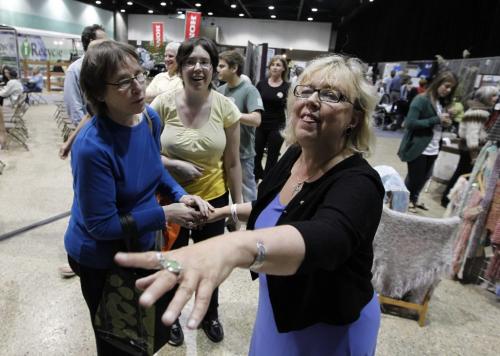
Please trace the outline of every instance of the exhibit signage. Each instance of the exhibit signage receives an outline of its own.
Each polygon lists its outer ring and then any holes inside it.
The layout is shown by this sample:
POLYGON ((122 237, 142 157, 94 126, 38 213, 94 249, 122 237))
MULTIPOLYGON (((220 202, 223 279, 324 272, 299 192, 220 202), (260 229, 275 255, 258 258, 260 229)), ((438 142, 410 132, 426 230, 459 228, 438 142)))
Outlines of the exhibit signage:
POLYGON ((201 22, 201 13, 199 12, 192 12, 188 11, 186 12, 185 23, 185 39, 189 39, 194 37, 198 37, 200 32, 201 22))
POLYGON ((164 23, 162 22, 153 22, 152 25, 153 35, 153 39, 154 47, 159 48, 163 43, 164 27, 164 23))

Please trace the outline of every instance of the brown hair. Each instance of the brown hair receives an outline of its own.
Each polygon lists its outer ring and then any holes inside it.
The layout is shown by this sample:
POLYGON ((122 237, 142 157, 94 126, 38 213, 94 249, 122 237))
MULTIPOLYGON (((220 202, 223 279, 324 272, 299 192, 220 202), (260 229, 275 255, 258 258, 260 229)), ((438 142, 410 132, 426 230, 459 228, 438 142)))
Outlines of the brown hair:
POLYGON ((135 50, 132 46, 111 40, 105 40, 95 45, 90 46, 84 57, 80 74, 80 85, 94 113, 101 116, 107 114, 107 105, 102 99, 106 90, 106 82, 111 74, 117 72, 127 58, 133 59, 139 63, 139 58, 135 50))
MULTIPOLYGON (((211 40, 205 37, 196 37, 184 41, 180 46, 177 53, 176 57, 176 61, 178 65, 178 71, 182 80, 182 68, 185 64, 191 54, 197 46, 202 47, 209 55, 211 62, 213 75, 215 75, 218 64, 218 51, 215 43, 211 40)), ((212 81, 209 84, 209 89, 213 88, 212 81)))
POLYGON ((445 107, 451 103, 454 96, 455 91, 458 85, 458 78, 453 72, 449 71, 444 71, 437 75, 437 76, 431 83, 425 91, 426 95, 430 96, 435 100, 439 100, 441 104, 445 107), (449 94, 444 98, 439 98, 438 93, 438 88, 445 82, 450 82, 455 84, 449 94))
POLYGON ((219 60, 223 60, 227 63, 230 68, 234 68, 236 65, 237 69, 236 73, 239 77, 243 72, 244 60, 241 54, 234 50, 230 50, 222 52, 219 55, 219 60))
POLYGON ((272 57, 267 67, 269 70, 271 66, 274 62, 280 61, 282 64, 284 68, 284 70, 281 75, 283 81, 287 81, 288 70, 288 66, 286 61, 284 57, 280 55, 276 55, 272 57))

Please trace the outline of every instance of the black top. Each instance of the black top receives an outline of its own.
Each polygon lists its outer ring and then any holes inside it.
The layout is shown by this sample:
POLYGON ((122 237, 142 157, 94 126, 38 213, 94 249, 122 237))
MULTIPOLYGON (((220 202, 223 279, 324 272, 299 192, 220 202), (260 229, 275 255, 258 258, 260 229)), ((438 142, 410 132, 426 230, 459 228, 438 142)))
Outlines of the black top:
POLYGON ((286 107, 286 101, 290 84, 284 80, 281 85, 277 87, 271 87, 268 83, 267 77, 265 80, 259 82, 256 86, 259 91, 263 101, 264 111, 262 114, 262 121, 259 128, 268 129, 281 129, 284 127, 286 119, 285 113, 286 107))
MULTIPOLYGON (((293 225, 301 234, 305 243, 305 258, 296 274, 291 276, 275 276, 267 275, 269 294, 277 326, 279 332, 298 330, 320 322, 335 325, 344 325, 357 320, 363 307, 367 305, 373 296, 373 288, 371 284, 373 255, 372 242, 380 221, 384 191, 379 175, 360 155, 353 155, 336 165, 316 181, 311 183, 305 183, 302 189, 289 203, 278 220, 277 225, 293 225)), ((254 204, 248 223, 248 229, 253 229, 257 217, 280 191, 290 175, 291 168, 301 153, 300 146, 294 145, 288 149, 276 166, 272 169, 259 186, 257 199, 254 204)))

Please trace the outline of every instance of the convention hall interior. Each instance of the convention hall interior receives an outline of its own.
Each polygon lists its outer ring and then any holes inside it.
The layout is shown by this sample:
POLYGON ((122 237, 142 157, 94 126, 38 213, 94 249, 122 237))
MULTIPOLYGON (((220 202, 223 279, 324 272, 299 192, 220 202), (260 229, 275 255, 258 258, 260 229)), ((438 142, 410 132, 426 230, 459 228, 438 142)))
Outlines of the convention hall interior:
MULTIPOLYGON (((96 352, 97 319, 90 320, 88 303, 82 295, 84 263, 74 261, 68 235, 78 219, 87 221, 79 205, 81 180, 76 153, 89 151, 83 142, 102 117, 92 114, 98 102, 108 104, 110 91, 142 90, 153 109, 165 104, 168 92, 149 96, 147 88, 157 76, 177 80, 177 93, 188 93, 195 85, 188 70, 201 73, 211 97, 217 94, 241 116, 239 127, 253 129, 251 146, 261 153, 258 164, 273 160, 272 145, 256 143, 266 120, 265 90, 274 78, 287 88, 278 94, 284 125, 293 125, 295 106, 307 100, 309 107, 353 107, 352 112, 364 112, 374 140, 372 153, 365 157, 383 190, 368 212, 382 217, 371 236, 367 285, 380 306, 380 324, 372 353, 381 356, 414 355, 500 355, 500 137, 500 30, 500 2, 495 0, 171 0, 0 0, 0 275, 0 355, 235 355, 362 355, 358 352, 306 347, 299 352, 259 351, 255 339, 264 298, 277 318, 276 298, 262 297, 262 281, 253 280, 248 267, 235 269, 218 288, 218 313, 214 323, 188 329, 196 298, 190 297, 176 323, 181 336, 173 343, 173 328, 164 335, 171 340, 133 353, 96 352), (361 80, 368 85, 374 104, 370 110, 334 87, 312 86, 308 67, 333 54, 362 60, 361 80), (101 40, 97 33, 133 49, 141 71, 117 78, 110 72, 101 84, 73 78, 76 62, 86 71, 92 55, 111 41, 101 40), (221 62, 232 65, 224 54, 235 52, 245 63, 231 74, 238 84, 246 80, 258 96, 259 107, 245 111, 221 88, 231 89, 231 79, 224 78, 221 62), (192 53, 210 53, 199 44, 183 58, 179 55, 189 41, 200 37, 215 45, 220 56, 217 68, 209 58, 191 58, 192 53), (76 94, 83 103, 86 122, 74 116, 69 106, 76 94), (103 86, 108 94, 84 95, 82 89, 103 86), (243 125, 243 116, 258 113, 259 123, 243 125), (174 42, 177 56, 169 62, 166 55, 174 42), (96 23, 88 39, 82 34, 96 23), (425 158, 425 169, 413 162, 425 158), (425 141, 415 158, 408 158, 425 141), (422 118, 427 109, 433 118, 422 118), (82 278, 73 264, 82 267, 82 278), (276 63, 282 70, 274 77, 276 63), (286 100, 294 102, 287 110, 286 100)), ((223 176, 228 218, 224 235, 254 233, 240 216, 243 200, 233 197, 234 180, 223 176)), ((252 167, 250 181, 258 186, 255 205, 244 204, 256 210, 269 186, 265 181, 285 165, 282 160, 266 166, 262 184, 252 167)), ((339 272, 318 270, 310 279, 328 284, 322 288, 345 297, 354 284, 345 286, 324 277, 339 272)), ((157 253, 162 276, 176 276, 178 284, 188 272, 162 256, 182 256, 157 253)), ((304 174, 291 188, 292 197, 307 193, 317 174, 304 174)), ((158 118, 163 125, 162 110, 139 116, 137 126, 147 119, 154 142, 158 118)), ((258 270, 267 256, 264 244, 259 242, 250 270, 258 270)), ((289 158, 289 141, 283 142, 279 129, 276 156, 289 158)), ((169 248, 166 211, 157 239, 167 239, 163 252, 169 248)), ((338 297, 326 305, 306 306, 313 309, 343 309, 338 297)), ((171 159, 160 144, 159 164, 171 159)), ((228 173, 225 149, 218 170, 228 173)), ((178 203, 198 217, 203 210, 178 203)), ((218 251, 209 251, 200 260, 216 259, 218 251)), ((351 206, 360 205, 361 194, 352 194, 351 206)), ((302 256, 313 266, 306 241, 302 256)), ((343 83, 354 92, 363 90, 357 83, 343 83)), ((351 140, 351 127, 336 138, 351 140)), ((281 309, 289 311, 288 298, 283 298, 281 309)), ((306 294, 306 302, 324 299, 306 294)), ((226 154, 240 162, 241 146, 238 154, 226 154)), ((175 185, 193 194, 181 181, 175 185)), ((104 185, 95 191, 110 195, 104 185)), ((188 239, 198 231, 190 225, 188 239)), ((293 176, 299 165, 284 172, 293 176)), ((298 221, 293 226, 307 226, 307 221, 298 221)), ((167 209, 155 200, 155 209, 167 209)), ((109 327, 120 329, 121 321, 109 327)), ((188 249, 199 244, 190 240, 188 249)), ((304 205, 299 211, 315 208, 304 205)), ((274 252, 267 246, 268 258, 274 252)), ((268 273, 269 289, 273 275, 268 273)), ((341 258, 347 265, 350 256, 341 258)))

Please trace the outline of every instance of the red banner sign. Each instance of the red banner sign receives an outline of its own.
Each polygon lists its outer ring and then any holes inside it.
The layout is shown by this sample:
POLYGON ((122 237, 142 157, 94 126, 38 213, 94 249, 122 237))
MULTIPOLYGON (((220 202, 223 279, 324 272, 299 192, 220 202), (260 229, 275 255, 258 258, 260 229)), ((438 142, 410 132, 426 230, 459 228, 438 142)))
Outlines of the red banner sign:
POLYGON ((153 38, 154 47, 159 47, 163 44, 164 28, 164 23, 162 22, 153 22, 152 24, 153 38))
POLYGON ((200 32, 201 22, 201 13, 199 12, 192 12, 188 11, 186 12, 185 23, 185 39, 189 39, 194 37, 198 37, 200 32))

